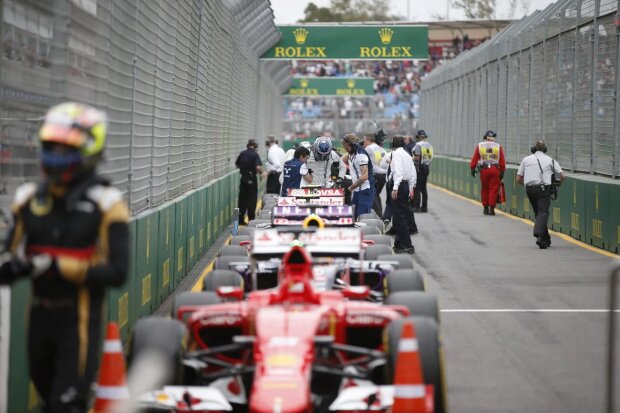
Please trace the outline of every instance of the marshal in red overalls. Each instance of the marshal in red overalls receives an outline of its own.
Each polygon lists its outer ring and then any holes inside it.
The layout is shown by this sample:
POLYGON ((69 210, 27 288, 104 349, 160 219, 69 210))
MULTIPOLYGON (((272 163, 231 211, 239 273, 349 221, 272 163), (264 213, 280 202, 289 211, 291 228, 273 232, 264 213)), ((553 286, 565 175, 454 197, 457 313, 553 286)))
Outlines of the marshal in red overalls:
POLYGON ((506 166, 505 158, 503 149, 500 144, 494 142, 496 135, 494 131, 488 131, 483 138, 484 140, 477 145, 470 163, 472 174, 474 177, 477 167, 480 171, 481 189, 481 200, 483 207, 483 213, 486 215, 495 215, 494 211, 497 200, 497 195, 499 188, 500 182, 503 176, 506 166))

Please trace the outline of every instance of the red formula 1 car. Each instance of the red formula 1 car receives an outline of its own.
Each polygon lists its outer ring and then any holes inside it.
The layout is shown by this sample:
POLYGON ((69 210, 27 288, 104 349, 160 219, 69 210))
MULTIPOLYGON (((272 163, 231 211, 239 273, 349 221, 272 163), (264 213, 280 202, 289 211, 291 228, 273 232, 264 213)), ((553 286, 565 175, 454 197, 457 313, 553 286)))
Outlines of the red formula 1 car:
POLYGON ((405 321, 414 321, 426 392, 425 397, 431 400, 435 412, 445 412, 445 381, 441 364, 442 352, 436 319, 416 316, 408 306, 384 305, 363 301, 369 294, 368 287, 352 287, 337 291, 317 291, 312 284, 312 263, 309 255, 301 246, 293 245, 282 261, 279 286, 275 289, 251 292, 244 302, 241 288, 221 287, 217 293, 192 293, 190 301, 185 294, 182 305, 175 305, 177 319, 147 318, 139 321, 134 329, 130 354, 132 358, 149 349, 158 349, 172 362, 176 386, 169 386, 141 397, 141 408, 147 411, 192 412, 239 411, 257 413, 303 413, 337 411, 370 411, 389 412, 391 408, 390 386, 396 365, 396 357, 402 325, 405 321), (338 396, 346 393, 346 402, 338 401, 338 396), (366 406, 352 410, 345 406, 366 406))

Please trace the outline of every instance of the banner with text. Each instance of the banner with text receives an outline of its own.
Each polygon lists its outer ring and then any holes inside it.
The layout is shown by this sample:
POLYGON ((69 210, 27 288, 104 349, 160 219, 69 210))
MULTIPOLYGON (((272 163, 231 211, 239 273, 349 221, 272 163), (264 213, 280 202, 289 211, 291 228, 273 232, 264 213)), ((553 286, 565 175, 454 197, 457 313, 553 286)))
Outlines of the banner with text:
POLYGON ((289 96, 371 96, 375 94, 374 87, 374 78, 332 78, 320 77, 316 78, 312 78, 293 78, 293 84, 284 95, 289 96))
POLYGON ((262 59, 303 60, 325 60, 340 59, 363 60, 424 60, 428 58, 428 26, 396 26, 388 25, 376 26, 372 25, 356 26, 309 26, 277 26, 282 35, 281 40, 261 57, 262 59))

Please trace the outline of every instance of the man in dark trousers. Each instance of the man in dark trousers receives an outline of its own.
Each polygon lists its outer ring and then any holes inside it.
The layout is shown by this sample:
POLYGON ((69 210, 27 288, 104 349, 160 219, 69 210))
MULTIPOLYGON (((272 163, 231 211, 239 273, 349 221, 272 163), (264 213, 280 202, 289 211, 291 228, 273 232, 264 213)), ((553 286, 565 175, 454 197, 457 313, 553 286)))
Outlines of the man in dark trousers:
POLYGON ((99 364, 101 340, 101 323, 105 321, 105 307, 106 287, 120 287, 127 278, 129 258, 129 212, 121 192, 96 173, 95 167, 101 160, 106 138, 106 115, 93 107, 69 102, 52 107, 48 112, 39 133, 41 148, 40 162, 44 177, 40 183, 25 183, 17 189, 12 209, 14 220, 6 245, 6 252, 0 255, 0 284, 9 284, 22 277, 29 277, 33 280, 28 326, 28 349, 30 376, 43 402, 43 413, 86 413, 92 384, 99 364))
POLYGON ((404 148, 405 144, 403 136, 394 136, 392 145, 393 151, 389 168, 390 172, 388 178, 391 189, 390 195, 393 209, 393 227, 396 232, 396 236, 394 244, 394 251, 397 253, 414 253, 414 248, 412 244, 408 224, 410 211, 410 201, 413 197, 416 181, 416 171, 411 157, 404 148))
POLYGON ((239 215, 239 224, 244 226, 246 211, 249 220, 254 220, 257 202, 258 184, 258 179, 262 171, 262 163, 259 154, 257 153, 258 143, 251 138, 246 145, 246 149, 240 153, 235 163, 241 174, 238 199, 239 215))
POLYGON ((425 139, 429 138, 424 130, 419 130, 416 135, 417 142, 412 151, 414 160, 418 174, 415 194, 413 204, 414 212, 428 212, 428 204, 427 181, 430 171, 430 166, 433 156, 433 146, 425 139))

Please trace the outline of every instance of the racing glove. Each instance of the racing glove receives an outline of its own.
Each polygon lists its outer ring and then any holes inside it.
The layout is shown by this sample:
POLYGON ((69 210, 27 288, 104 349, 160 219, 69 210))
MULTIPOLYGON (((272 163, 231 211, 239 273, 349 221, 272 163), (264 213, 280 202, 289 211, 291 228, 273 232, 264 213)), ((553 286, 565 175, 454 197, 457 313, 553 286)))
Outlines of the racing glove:
POLYGON ((471 171, 471 176, 474 177, 475 177, 476 173, 476 172, 475 168, 472 168, 471 171))
POLYGON ((9 284, 18 279, 27 276, 31 274, 33 267, 32 263, 29 260, 13 256, 7 253, 0 257, 0 284, 9 284))

